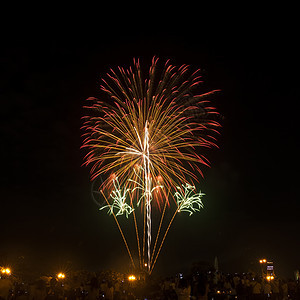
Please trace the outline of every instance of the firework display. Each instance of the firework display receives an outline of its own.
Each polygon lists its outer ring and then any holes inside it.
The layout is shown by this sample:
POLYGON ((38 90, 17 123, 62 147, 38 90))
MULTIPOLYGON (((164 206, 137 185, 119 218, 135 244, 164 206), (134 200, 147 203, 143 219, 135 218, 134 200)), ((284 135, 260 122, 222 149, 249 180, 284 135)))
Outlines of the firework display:
POLYGON ((216 120, 217 112, 210 104, 208 97, 217 91, 216 90, 200 94, 196 92, 201 81, 200 70, 191 73, 189 66, 185 65, 178 67, 171 65, 168 60, 165 64, 160 65, 157 58, 153 58, 148 74, 144 78, 139 60, 134 60, 134 66, 127 69, 119 67, 117 71, 111 69, 100 88, 106 93, 107 100, 101 100, 94 98, 88 98, 91 104, 85 107, 89 113, 84 118, 84 139, 82 147, 86 148, 85 165, 91 165, 91 180, 101 176, 105 179, 99 189, 108 204, 100 209, 106 209, 114 216, 133 264, 134 261, 117 217, 123 215, 127 218, 132 215, 134 220, 138 249, 140 267, 147 266, 147 271, 151 273, 155 264, 163 243, 176 214, 180 211, 192 214, 200 210, 203 206, 201 199, 204 194, 196 192, 195 183, 202 174, 200 167, 209 164, 207 159, 202 155, 202 149, 216 147, 215 136, 218 131, 219 124, 216 120), (154 245, 152 245, 152 209, 154 205, 161 214, 154 245), (174 208, 174 214, 169 223, 161 240, 159 239, 166 208, 174 208), (137 218, 137 214, 142 214, 141 218, 137 218), (141 226, 137 223, 142 220, 141 226))

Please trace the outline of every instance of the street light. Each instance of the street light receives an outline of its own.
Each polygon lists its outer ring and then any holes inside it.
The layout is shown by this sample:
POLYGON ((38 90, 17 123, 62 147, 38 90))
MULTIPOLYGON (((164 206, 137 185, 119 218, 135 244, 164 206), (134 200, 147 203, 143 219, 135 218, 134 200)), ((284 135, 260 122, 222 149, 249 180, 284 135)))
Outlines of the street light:
POLYGON ((57 274, 57 278, 60 279, 65 279, 65 274, 61 272, 57 274))
POLYGON ((128 278, 129 281, 135 281, 136 279, 135 275, 130 275, 128 278))
POLYGON ((263 277, 264 279, 264 275, 263 264, 266 264, 267 262, 267 260, 265 259, 260 259, 259 262, 261 266, 262 279, 263 277))
POLYGON ((5 271, 6 274, 9 275, 11 274, 11 272, 10 268, 6 268, 5 271))
POLYGON ((1 269, 1 273, 4 275, 11 275, 11 269, 10 268, 6 268, 2 267, 1 269))

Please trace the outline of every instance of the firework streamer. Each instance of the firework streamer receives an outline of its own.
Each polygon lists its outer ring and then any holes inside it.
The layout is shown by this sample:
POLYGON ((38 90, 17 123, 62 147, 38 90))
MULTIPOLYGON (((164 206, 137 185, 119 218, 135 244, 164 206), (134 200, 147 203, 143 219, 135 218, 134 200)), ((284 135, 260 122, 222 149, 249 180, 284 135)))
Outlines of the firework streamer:
POLYGON ((107 204, 111 211, 119 230, 123 240, 128 253, 133 266, 135 266, 133 258, 129 247, 126 239, 122 229, 118 221, 116 216, 113 211, 114 210, 111 210, 110 204, 105 195, 101 190, 101 195, 102 193, 103 197, 107 203, 107 204))
POLYGON ((150 273, 151 246, 151 188, 150 169, 150 165, 149 144, 149 136, 148 125, 148 121, 146 120, 145 128, 144 149, 143 157, 144 163, 145 184, 146 202, 146 208, 147 230, 147 243, 148 265, 148 269, 150 273))
MULTIPOLYGON (((144 179, 140 177, 136 171, 134 171, 137 180, 128 179, 128 182, 129 181, 135 184, 135 186, 132 190, 133 193, 136 189, 141 191, 141 196, 137 202, 137 206, 139 206, 144 198, 145 200, 146 205, 147 235, 147 245, 148 249, 147 254, 148 261, 147 266, 149 272, 150 272, 151 260, 151 254, 150 250, 151 242, 151 204, 153 192, 158 189, 163 189, 163 186, 159 184, 153 187, 152 186, 152 182, 151 177, 149 171, 149 165, 146 164, 151 162, 148 158, 144 164, 144 168, 142 167, 138 168, 144 172, 144 179)), ((145 139, 145 143, 147 143, 147 139, 145 139)), ((139 244, 139 239, 138 242, 139 244)))
POLYGON ((154 251, 153 251, 151 259, 151 265, 150 274, 151 274, 160 252, 164 242, 172 224, 177 213, 182 211, 184 212, 188 212, 190 216, 195 212, 201 210, 199 209, 203 208, 203 204, 201 198, 206 194, 199 192, 200 193, 195 193, 195 186, 193 186, 188 183, 180 185, 183 187, 177 186, 178 191, 175 192, 174 197, 175 198, 177 203, 177 208, 174 213, 163 236, 160 246, 154 258, 154 251))

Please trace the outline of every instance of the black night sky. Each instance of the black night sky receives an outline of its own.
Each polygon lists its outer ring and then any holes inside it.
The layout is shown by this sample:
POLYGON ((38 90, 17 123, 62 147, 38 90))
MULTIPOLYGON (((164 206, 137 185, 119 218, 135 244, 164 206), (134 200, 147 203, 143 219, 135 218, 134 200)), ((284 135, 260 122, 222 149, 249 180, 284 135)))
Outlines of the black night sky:
POLYGON ((108 28, 94 21, 92 26, 68 25, 59 29, 52 27, 38 28, 37 24, 29 28, 20 26, 14 33, 8 32, 2 36, 1 60, 1 218, 0 263, 23 264, 41 272, 51 272, 63 265, 96 270, 112 268, 121 269, 129 263, 128 256, 113 218, 99 211, 92 199, 88 168, 81 167, 84 153, 81 149, 81 118, 84 114, 85 99, 91 96, 102 97, 99 87, 100 79, 111 67, 131 65, 133 57, 139 57, 143 64, 149 65, 154 55, 175 65, 188 64, 201 69, 205 81, 204 89, 222 89, 221 93, 211 101, 222 115, 222 130, 218 143, 219 147, 208 154, 212 168, 204 168, 204 179, 200 179, 201 189, 206 195, 204 199, 205 207, 199 214, 178 216, 168 236, 157 265, 156 273, 170 273, 189 269, 193 262, 206 261, 213 263, 214 257, 218 257, 221 271, 240 272, 258 268, 258 259, 264 257, 272 260, 279 275, 293 277, 293 271, 300 267, 298 170, 299 166, 298 117, 299 83, 296 31, 292 24, 283 25, 274 17, 264 22, 253 17, 249 20, 215 25, 205 22, 172 27, 166 21, 164 25, 129 31, 133 24, 108 28))

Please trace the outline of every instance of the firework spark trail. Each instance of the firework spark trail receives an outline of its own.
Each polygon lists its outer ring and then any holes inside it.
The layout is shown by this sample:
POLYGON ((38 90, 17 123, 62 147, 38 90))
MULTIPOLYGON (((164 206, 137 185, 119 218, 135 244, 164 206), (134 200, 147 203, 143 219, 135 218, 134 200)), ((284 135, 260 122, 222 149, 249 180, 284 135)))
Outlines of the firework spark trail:
MULTIPOLYGON (((152 259, 150 249, 151 251, 151 202, 153 198, 153 192, 158 189, 162 189, 164 187, 160 184, 152 187, 152 180, 150 174, 149 176, 149 171, 144 171, 147 170, 147 163, 151 164, 150 163, 150 159, 146 159, 146 163, 144 163, 144 168, 139 166, 139 170, 144 173, 144 178, 140 177, 138 173, 134 169, 136 180, 128 179, 129 182, 135 183, 135 187, 132 190, 133 193, 136 190, 141 190, 141 195, 137 203, 137 207, 141 204, 143 199, 145 199, 145 210, 146 210, 144 222, 144 235, 146 231, 145 228, 147 224, 147 256, 148 260, 147 265, 148 271, 150 272, 151 261, 152 259)), ((138 244, 139 255, 140 255, 139 240, 137 240, 138 244)), ((155 244, 153 251, 155 250, 157 238, 155 244)), ((165 201, 165 206, 169 202, 165 201)), ((136 218, 134 221, 136 222, 136 218)), ((134 216, 135 219, 135 213, 134 216)), ((143 250, 144 253, 144 247, 143 250)), ((137 228, 136 231, 137 233, 137 228)), ((159 235, 159 230, 158 233, 159 235)))
MULTIPOLYGON (((158 66, 158 59, 154 57, 147 77, 143 79, 139 60, 134 60, 134 67, 127 69, 119 67, 117 71, 111 69, 100 88, 111 98, 106 103, 95 98, 88 98, 94 103, 87 107, 90 114, 84 118, 83 147, 88 149, 84 164, 91 165, 91 179, 93 180, 102 174, 110 175, 114 173, 121 185, 125 184, 131 192, 137 186, 136 182, 135 165, 143 166, 143 175, 141 175, 144 187, 144 197, 136 201, 144 206, 141 210, 144 219, 143 260, 145 247, 147 247, 148 271, 152 271, 151 260, 151 209, 153 200, 160 207, 170 200, 165 197, 157 197, 153 199, 151 192, 154 187, 159 185, 157 178, 161 177, 165 190, 171 190, 185 182, 193 183, 198 180, 198 174, 202 175, 199 165, 209 165, 207 159, 198 152, 200 148, 216 147, 214 135, 218 132, 219 123, 215 119, 217 112, 206 98, 218 90, 202 94, 193 95, 193 90, 202 82, 198 69, 191 74, 189 66, 185 65, 178 67, 171 65, 168 60, 162 67, 158 66), (147 230, 147 241, 144 239, 147 230)), ((111 177, 107 176, 101 187, 105 191, 111 193, 113 186, 111 177)), ((120 202, 120 212, 130 212, 129 208, 120 202)), ((189 202, 185 202, 188 209, 198 208, 189 202)), ((134 203, 131 201, 130 208, 134 210, 134 203)), ((172 197, 177 206, 176 197, 172 197)), ((112 209, 118 207, 116 202, 112 209)))
MULTIPOLYGON (((152 252, 151 261, 151 266, 153 261, 153 260, 157 244, 159 238, 162 225, 165 214, 165 211, 168 203, 166 200, 164 206, 160 221, 156 237, 154 245, 152 252)), ((166 196, 167 198, 169 197, 167 196, 166 196)))
POLYGON ((148 262, 147 267, 148 265, 148 271, 150 272, 151 247, 151 194, 151 188, 150 167, 149 146, 149 135, 148 126, 148 122, 147 120, 145 125, 144 150, 143 156, 144 164, 145 185, 146 203, 146 208, 147 230, 147 246, 148 262))
POLYGON ((136 235, 137 241, 137 245, 139 258, 140 268, 142 265, 142 261, 140 245, 140 241, 138 228, 137 221, 134 208, 133 208, 132 193, 131 196, 131 200, 130 202, 131 206, 133 209, 133 213, 134 223, 136 235))
MULTIPOLYGON (((122 229, 118 221, 116 216, 113 212, 112 210, 112 214, 114 218, 119 230, 124 242, 128 253, 133 266, 135 266, 133 258, 130 250, 126 239, 122 229)), ((108 205, 110 208, 110 204, 102 190, 100 191, 108 205)))
MULTIPOLYGON (((154 259, 155 249, 153 251, 151 259, 151 268, 149 273, 151 274, 152 272, 158 257, 167 235, 174 220, 174 219, 178 212, 188 212, 190 216, 196 211, 200 211, 200 208, 204 208, 201 199, 205 194, 200 192, 195 194, 195 186, 190 185, 189 183, 181 184, 182 188, 177 186, 178 191, 175 192, 174 197, 177 203, 177 208, 172 217, 170 221, 163 237, 159 248, 154 259)), ((158 235, 157 238, 158 240, 158 235)))

